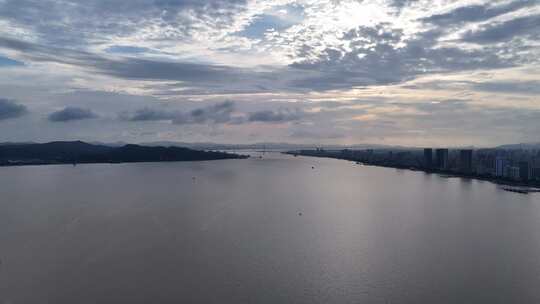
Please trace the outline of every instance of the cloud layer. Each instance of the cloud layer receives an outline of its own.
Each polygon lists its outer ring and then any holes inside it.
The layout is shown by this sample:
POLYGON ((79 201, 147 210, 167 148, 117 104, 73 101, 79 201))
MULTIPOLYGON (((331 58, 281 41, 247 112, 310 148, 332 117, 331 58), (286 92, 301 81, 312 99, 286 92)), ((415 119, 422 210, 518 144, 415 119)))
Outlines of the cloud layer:
POLYGON ((0 98, 0 120, 4 120, 8 119, 17 118, 27 114, 28 110, 27 109, 24 105, 18 104, 16 102, 6 99, 0 98))
POLYGON ((108 135, 112 140, 149 141, 159 139, 233 142, 260 140, 292 141, 305 140, 351 143, 370 141, 409 141, 413 144, 439 143, 442 137, 469 144, 494 144, 502 138, 495 131, 523 141, 534 138, 535 127, 529 123, 539 110, 537 85, 540 81, 540 4, 537 0, 478 1, 408 0, 267 0, 200 1, 188 0, 84 0, 2 0, 0 6, 0 89, 5 99, 0 100, 0 119, 22 117, 8 123, 20 125, 4 136, 4 140, 41 140, 42 135, 62 140, 67 135, 99 140, 108 135), (491 117, 508 121, 505 131, 490 127, 491 117), (87 119, 83 128, 71 123, 70 130, 52 122, 66 122, 87 119), (471 118, 456 126, 454 115, 471 118))
POLYGON ((48 120, 52 122, 66 122, 71 121, 89 119, 96 118, 99 116, 93 112, 89 109, 74 107, 67 107, 63 109, 52 113, 48 115, 48 120))
POLYGON ((302 118, 303 114, 300 110, 280 109, 277 111, 267 110, 248 113, 243 113, 236 110, 236 104, 232 101, 227 101, 194 109, 189 111, 167 110, 151 108, 145 107, 132 112, 124 112, 117 115, 121 120, 134 122, 141 121, 169 121, 176 125, 199 124, 241 124, 253 122, 273 123, 278 122, 286 122, 298 120, 302 118))

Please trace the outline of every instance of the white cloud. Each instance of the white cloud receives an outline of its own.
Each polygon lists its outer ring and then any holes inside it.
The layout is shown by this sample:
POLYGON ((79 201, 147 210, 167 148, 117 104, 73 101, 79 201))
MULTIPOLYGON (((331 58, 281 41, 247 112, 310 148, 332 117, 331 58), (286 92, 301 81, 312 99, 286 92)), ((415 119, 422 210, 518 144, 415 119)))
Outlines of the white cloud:
MULTIPOLYGON (((97 122, 85 121, 86 130, 75 133, 88 138, 101 136, 97 124, 112 124, 122 138, 126 126, 114 119, 115 113, 153 107, 158 103, 174 104, 174 109, 156 113, 186 113, 231 99, 247 120, 272 122, 250 133, 243 124, 232 124, 230 112, 205 120, 208 124, 227 122, 227 127, 217 132, 201 128, 193 128, 189 118, 177 132, 194 139, 210 135, 231 141, 253 134, 286 140, 298 140, 302 135, 340 141, 415 139, 410 136, 420 129, 448 130, 446 136, 468 140, 483 137, 496 141, 489 128, 490 116, 499 118, 507 116, 507 131, 522 136, 533 136, 534 127, 520 128, 518 118, 530 119, 538 108, 534 100, 538 93, 535 87, 540 80, 540 45, 537 31, 540 13, 540 4, 533 0, 488 1, 484 0, 232 0, 174 0, 93 0, 85 1, 63 0, 1 0, 0 5, 0 56, 23 62, 24 66, 0 67, 0 98, 15 99, 29 108, 30 114, 6 123, 21 124, 21 129, 39 139, 40 129, 45 130, 43 116, 55 109, 73 106, 95 110, 104 116, 97 122), (465 117, 479 117, 478 122, 462 126, 483 127, 468 135, 463 128, 451 128, 451 115, 458 112, 465 117), (99 109, 80 101, 63 99, 66 93, 82 98, 85 92, 110 92, 94 95, 99 109), (468 100, 458 108, 429 106, 433 100, 468 100), (439 119, 420 121, 419 112, 426 109, 424 104, 436 109, 421 117, 433 115, 439 119), (194 100, 203 104, 195 107, 194 100)), ((144 126, 153 130, 135 134, 177 134, 155 121, 144 126)), ((59 136, 67 134, 57 126, 46 133, 59 136)), ((5 136, 11 139, 24 135, 15 132, 5 136)))

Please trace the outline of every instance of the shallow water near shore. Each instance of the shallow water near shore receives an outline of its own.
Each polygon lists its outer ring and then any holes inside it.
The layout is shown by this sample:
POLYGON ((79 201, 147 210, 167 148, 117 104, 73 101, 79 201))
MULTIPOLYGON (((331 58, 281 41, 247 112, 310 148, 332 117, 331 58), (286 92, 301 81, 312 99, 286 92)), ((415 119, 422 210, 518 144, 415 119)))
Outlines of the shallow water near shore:
POLYGON ((523 195, 506 191, 487 181, 445 177, 422 172, 356 165, 346 161, 266 153, 262 158, 203 162, 32 166, 0 168, 0 303, 353 303, 539 303, 540 298, 540 193, 523 195))

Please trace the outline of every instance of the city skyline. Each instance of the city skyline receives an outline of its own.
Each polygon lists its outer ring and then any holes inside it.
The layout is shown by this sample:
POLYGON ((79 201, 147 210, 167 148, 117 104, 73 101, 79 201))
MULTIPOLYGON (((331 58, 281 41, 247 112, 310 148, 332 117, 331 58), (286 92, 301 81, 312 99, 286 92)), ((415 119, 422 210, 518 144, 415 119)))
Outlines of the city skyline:
POLYGON ((324 0, 221 1, 157 0, 115 1, 0 0, 0 128, 9 131, 0 133, 0 142, 71 140, 136 143, 157 141, 234 143, 279 142, 328 145, 379 144, 424 147, 491 147, 503 144, 538 141, 540 114, 540 55, 540 4, 536 1, 482 1, 324 0))
MULTIPOLYGON (((540 147, 533 147, 529 149, 511 149, 500 147, 498 148, 472 149, 468 148, 418 148, 414 149, 408 148, 352 149, 304 149, 285 152, 288 154, 317 157, 323 157, 350 160, 360 164, 428 172, 439 174, 446 177, 450 176, 486 180, 499 184, 505 184, 536 187, 540 186, 540 147)), ((527 193, 531 189, 519 188, 510 188, 509 192, 515 190, 520 193, 527 193)), ((538 188, 531 190, 537 192, 538 188)))

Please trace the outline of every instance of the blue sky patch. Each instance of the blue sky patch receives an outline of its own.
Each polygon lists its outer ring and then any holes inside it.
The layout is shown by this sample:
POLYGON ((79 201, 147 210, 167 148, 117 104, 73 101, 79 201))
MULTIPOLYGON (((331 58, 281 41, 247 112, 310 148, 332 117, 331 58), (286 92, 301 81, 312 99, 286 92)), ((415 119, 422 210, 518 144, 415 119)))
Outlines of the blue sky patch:
POLYGON ((271 29, 278 31, 281 31, 286 29, 301 22, 303 11, 302 7, 289 5, 274 8, 271 12, 255 16, 254 21, 243 30, 237 33, 240 36, 255 39, 259 39, 264 37, 264 33, 271 29))
POLYGON ((20 66, 24 66, 24 63, 16 60, 11 59, 7 57, 0 55, 0 67, 9 67, 20 66))
POLYGON ((138 54, 150 52, 151 50, 147 48, 143 47, 129 46, 117 45, 113 45, 104 50, 108 53, 112 53, 131 54, 138 54))

